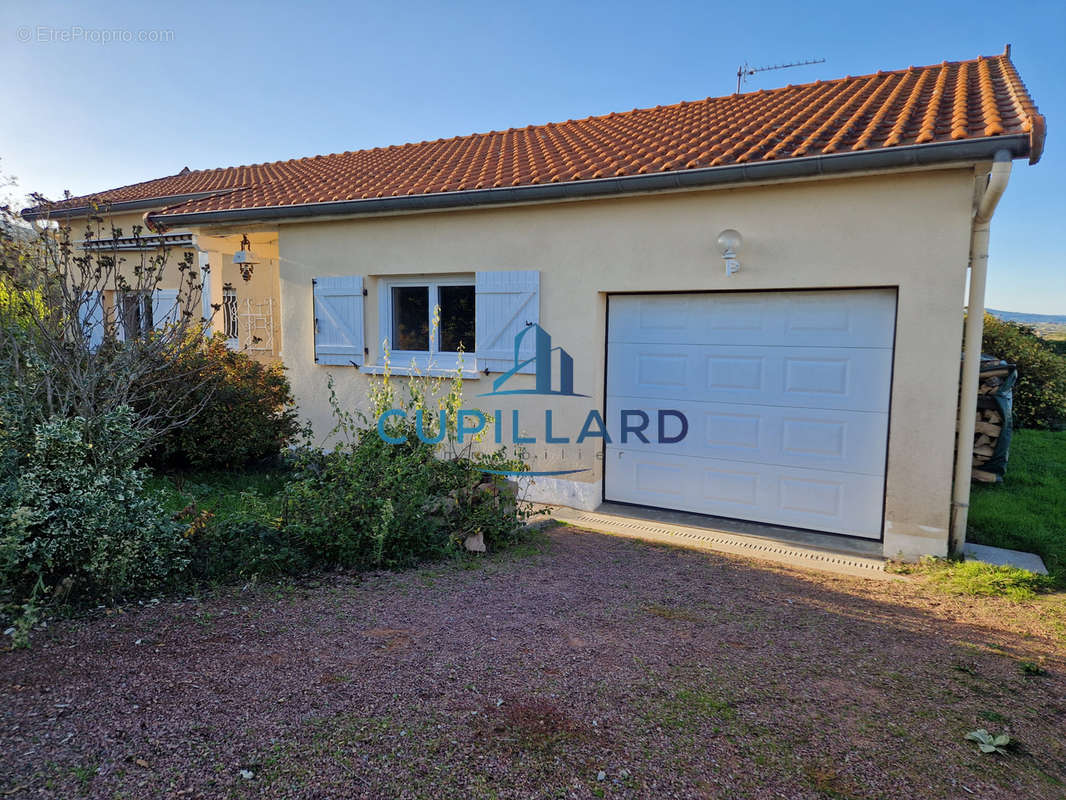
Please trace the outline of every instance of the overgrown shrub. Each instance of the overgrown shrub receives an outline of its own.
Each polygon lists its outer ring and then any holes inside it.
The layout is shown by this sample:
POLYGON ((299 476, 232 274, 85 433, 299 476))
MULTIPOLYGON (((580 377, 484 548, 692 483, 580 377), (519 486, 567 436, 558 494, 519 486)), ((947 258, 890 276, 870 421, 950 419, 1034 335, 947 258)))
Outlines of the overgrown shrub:
POLYGON ((3 468, 0 485, 0 590, 7 612, 26 604, 31 607, 52 600, 79 602, 113 601, 129 593, 153 590, 186 565, 186 547, 181 527, 144 488, 145 472, 134 467, 140 440, 129 408, 111 411, 99 420, 102 431, 117 444, 106 450, 95 450, 86 433, 88 423, 82 418, 59 418, 37 425, 30 442, 16 435, 17 428, 5 427, 0 433, 3 468))
POLYGON ((1014 322, 1004 321, 986 313, 984 320, 983 352, 1017 365, 1018 369, 1018 381, 1014 389, 1013 400, 1014 423, 1019 427, 1042 428, 1059 428, 1066 425, 1066 356, 1060 355, 1050 343, 1039 337, 1031 327, 1014 322))
POLYGON ((406 383, 406 399, 399 400, 386 365, 385 375, 370 386, 371 417, 360 420, 340 407, 330 382, 330 401, 337 424, 333 432, 342 441, 331 453, 306 449, 299 458, 299 475, 286 489, 285 528, 302 540, 315 563, 360 568, 396 568, 462 551, 464 547, 494 549, 514 539, 528 513, 517 501, 511 484, 482 470, 522 469, 523 465, 503 452, 477 453, 471 445, 456 451, 453 437, 445 436, 441 444, 428 444, 417 436, 416 413, 421 411, 426 424, 425 437, 435 439, 441 418, 452 434, 462 397, 461 367, 451 380, 415 377, 406 383), (406 440, 401 445, 384 442, 376 429, 377 416, 396 403, 406 411, 406 417, 391 419, 388 432, 393 438, 406 440))
POLYGON ((460 552, 468 539, 477 540, 490 550, 510 542, 520 527, 520 513, 509 485, 480 473, 477 462, 468 458, 438 459, 434 447, 416 439, 413 428, 406 444, 386 444, 373 428, 361 430, 353 443, 340 446, 331 453, 303 454, 299 477, 290 484, 286 494, 285 529, 302 541, 312 559, 319 564, 359 568, 398 568, 460 552))
POLYGON ((231 351, 220 334, 205 340, 201 347, 184 351, 173 367, 180 372, 194 372, 202 378, 202 384, 185 399, 190 410, 201 409, 194 422, 170 431, 162 438, 150 457, 151 463, 161 467, 207 469, 240 467, 278 454, 297 433, 298 425, 293 395, 282 365, 263 365, 243 353, 231 351))

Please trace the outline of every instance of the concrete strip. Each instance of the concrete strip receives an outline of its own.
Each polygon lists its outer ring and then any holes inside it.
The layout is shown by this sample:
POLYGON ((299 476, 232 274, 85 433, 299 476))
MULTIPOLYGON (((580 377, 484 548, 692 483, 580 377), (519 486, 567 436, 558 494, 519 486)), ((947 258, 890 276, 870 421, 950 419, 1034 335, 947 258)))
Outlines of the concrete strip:
POLYGON ((635 516, 582 511, 563 507, 551 507, 550 512, 553 519, 584 530, 642 540, 655 543, 756 558, 790 566, 826 572, 886 580, 903 579, 886 571, 884 558, 858 555, 819 548, 798 546, 769 539, 739 534, 709 528, 646 520, 635 516))
POLYGON ((963 547, 963 553, 966 559, 994 565, 1017 567, 1038 574, 1047 576, 1048 572, 1041 558, 1036 554, 966 542, 963 547))

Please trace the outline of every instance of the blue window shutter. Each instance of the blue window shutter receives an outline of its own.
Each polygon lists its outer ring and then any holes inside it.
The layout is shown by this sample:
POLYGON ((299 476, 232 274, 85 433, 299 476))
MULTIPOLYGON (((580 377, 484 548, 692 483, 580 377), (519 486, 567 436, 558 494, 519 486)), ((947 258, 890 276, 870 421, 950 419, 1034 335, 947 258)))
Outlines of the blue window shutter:
POLYGON ((177 323, 180 310, 178 303, 178 291, 156 289, 152 295, 152 321, 154 329, 161 330, 165 325, 177 323))
POLYGON ((364 357, 364 301, 362 276, 316 277, 313 282, 315 363, 331 365, 362 365, 364 357))
MULTIPOLYGON (((515 368, 514 340, 516 336, 532 324, 539 324, 539 270, 503 270, 495 271, 477 272, 475 280, 476 302, 475 314, 477 367, 492 372, 507 372, 515 368)), ((530 359, 534 354, 534 336, 525 336, 521 344, 520 360, 530 359)), ((517 370, 523 373, 535 373, 535 363, 517 370)))
MULTIPOLYGON (((201 288, 201 294, 202 316, 206 322, 212 319, 214 311, 211 305, 211 281, 209 253, 200 251, 198 254, 199 275, 202 283, 201 288)), ((208 328, 204 333, 210 337, 211 332, 208 328)))
POLYGON ((87 292, 81 304, 81 324, 83 333, 90 350, 95 351, 103 342, 105 327, 103 301, 101 291, 87 292))

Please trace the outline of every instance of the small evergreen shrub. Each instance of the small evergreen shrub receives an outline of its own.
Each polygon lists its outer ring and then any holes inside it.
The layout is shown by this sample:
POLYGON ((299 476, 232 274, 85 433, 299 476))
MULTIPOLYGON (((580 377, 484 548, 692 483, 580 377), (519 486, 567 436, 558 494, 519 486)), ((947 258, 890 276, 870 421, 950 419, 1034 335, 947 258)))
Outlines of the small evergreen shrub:
POLYGON ((190 423, 167 432, 150 456, 151 464, 165 468, 219 469, 240 467, 275 456, 290 443, 299 430, 293 396, 282 365, 263 365, 245 354, 230 350, 220 334, 205 340, 202 347, 182 355, 173 368, 184 374, 196 374, 200 383, 183 401, 184 409, 176 409, 176 415, 193 414, 198 407, 202 407, 190 423))
POLYGON ((1061 428, 1066 426, 1066 357, 1058 352, 1053 344, 1039 337, 1031 327, 1002 320, 986 313, 984 320, 983 352, 1016 365, 1018 369, 1018 381, 1013 391, 1013 411, 1015 426, 1033 428, 1061 428))
POLYGON ((106 451, 95 451, 87 435, 87 421, 81 418, 58 418, 37 426, 30 442, 16 435, 17 427, 5 426, 0 434, 3 473, 0 488, 0 591, 6 611, 53 600, 76 602, 114 601, 128 594, 154 590, 186 565, 187 544, 182 536, 182 528, 144 488, 145 472, 135 467, 140 435, 133 426, 133 413, 127 408, 111 412, 97 421, 105 435, 118 444, 106 451))

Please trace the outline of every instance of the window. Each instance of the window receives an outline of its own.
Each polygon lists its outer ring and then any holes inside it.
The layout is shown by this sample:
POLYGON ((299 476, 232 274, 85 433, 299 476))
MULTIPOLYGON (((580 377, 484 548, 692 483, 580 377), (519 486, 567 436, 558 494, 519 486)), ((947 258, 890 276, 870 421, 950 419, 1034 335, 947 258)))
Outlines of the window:
POLYGON ((475 352, 475 287, 471 285, 438 286, 438 302, 440 306, 439 339, 439 351, 444 352, 457 352, 461 349, 466 352, 475 352))
MULTIPOLYGON (((403 279, 387 281, 382 296, 387 306, 382 309, 382 326, 384 337, 388 339, 391 350, 399 355, 409 354, 418 359, 423 356, 428 363, 431 356, 441 355, 445 358, 434 359, 435 365, 445 368, 453 368, 446 355, 462 351, 472 357, 475 350, 475 287, 471 277, 433 280, 403 279)), ((466 365, 472 366, 472 358, 466 365)))
POLYGON ((429 351, 430 318, 429 305, 429 286, 392 286, 391 291, 392 322, 391 345, 394 350, 403 351, 429 351))
POLYGON ((238 303, 236 290, 232 285, 226 284, 223 288, 222 306, 224 334, 231 348, 237 346, 238 336, 238 303))
POLYGON ((147 292, 124 292, 117 295, 117 312, 121 338, 126 339, 133 339, 151 332, 153 328, 153 306, 151 294, 147 292))

